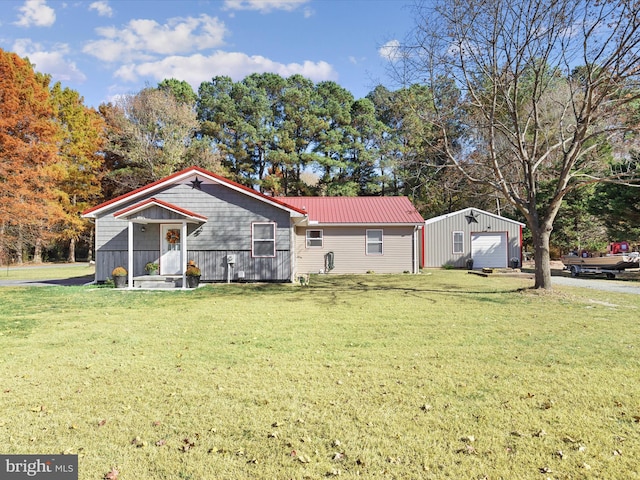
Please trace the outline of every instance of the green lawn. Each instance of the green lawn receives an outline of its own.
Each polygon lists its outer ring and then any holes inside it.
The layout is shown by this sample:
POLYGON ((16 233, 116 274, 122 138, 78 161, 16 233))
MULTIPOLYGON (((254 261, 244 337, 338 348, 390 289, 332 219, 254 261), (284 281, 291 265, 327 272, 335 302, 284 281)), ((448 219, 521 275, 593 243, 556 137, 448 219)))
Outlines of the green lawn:
POLYGON ((115 468, 118 480, 211 479, 423 478, 480 479, 640 479, 640 354, 639 296, 558 287, 552 292, 530 291, 531 281, 510 277, 483 278, 463 271, 434 270, 422 275, 312 277, 309 287, 286 285, 209 285, 193 291, 149 292, 86 287, 0 288, 0 450, 4 453, 78 453, 80 480, 101 479, 115 468))

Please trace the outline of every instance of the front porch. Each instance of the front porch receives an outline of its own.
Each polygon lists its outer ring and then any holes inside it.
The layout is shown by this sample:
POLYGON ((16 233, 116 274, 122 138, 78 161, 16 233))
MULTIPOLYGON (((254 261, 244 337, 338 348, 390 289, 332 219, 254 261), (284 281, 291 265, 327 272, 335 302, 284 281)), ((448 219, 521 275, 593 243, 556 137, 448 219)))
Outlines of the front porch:
POLYGON ((130 288, 162 289, 193 288, 190 284, 192 280, 187 278, 187 248, 188 224, 201 224, 207 221, 206 217, 161 200, 151 198, 114 213, 114 218, 118 219, 127 220, 127 266, 128 276, 127 283, 130 288), (141 243, 148 243, 155 238, 160 247, 159 256, 146 259, 160 267, 160 275, 134 275, 140 271, 134 266, 141 261, 134 257, 134 245, 139 247, 141 243), (141 234, 143 238, 142 242, 138 241, 136 237, 141 234), (147 232, 148 227, 153 227, 151 232, 147 232))

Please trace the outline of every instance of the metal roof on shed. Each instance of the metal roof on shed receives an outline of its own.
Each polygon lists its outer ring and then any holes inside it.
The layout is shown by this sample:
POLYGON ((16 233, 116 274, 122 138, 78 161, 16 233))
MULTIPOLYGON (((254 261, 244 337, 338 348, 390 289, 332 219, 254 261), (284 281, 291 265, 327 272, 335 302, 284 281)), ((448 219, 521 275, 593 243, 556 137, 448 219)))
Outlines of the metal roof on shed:
POLYGON ((392 197, 280 197, 281 201, 307 213, 309 221, 320 224, 421 224, 425 221, 408 198, 403 196, 396 196, 392 197))

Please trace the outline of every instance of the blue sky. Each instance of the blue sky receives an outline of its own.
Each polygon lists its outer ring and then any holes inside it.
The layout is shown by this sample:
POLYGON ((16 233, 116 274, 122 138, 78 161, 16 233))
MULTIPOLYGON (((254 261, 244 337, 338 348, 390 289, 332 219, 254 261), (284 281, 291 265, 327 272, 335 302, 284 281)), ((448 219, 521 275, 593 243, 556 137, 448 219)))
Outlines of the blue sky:
POLYGON ((196 91, 200 83, 218 75, 227 75, 237 82, 253 72, 275 72, 285 77, 297 73, 315 81, 333 80, 351 92, 355 98, 362 98, 378 83, 397 88, 385 69, 386 56, 395 42, 403 40, 414 24, 408 0, 67 0, 2 0, 0 12, 0 48, 29 58, 38 71, 52 75, 53 80, 80 92, 87 105, 95 107, 119 95, 136 92, 148 85, 154 86, 165 77, 189 81, 196 91))

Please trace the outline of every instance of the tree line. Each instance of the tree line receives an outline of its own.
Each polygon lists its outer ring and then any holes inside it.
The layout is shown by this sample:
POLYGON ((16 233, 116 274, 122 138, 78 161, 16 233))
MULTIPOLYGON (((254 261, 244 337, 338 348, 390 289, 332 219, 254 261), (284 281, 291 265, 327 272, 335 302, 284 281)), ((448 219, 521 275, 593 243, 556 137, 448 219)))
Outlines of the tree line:
MULTIPOLYGON (((196 93, 187 82, 169 79, 99 106, 98 110, 87 107, 79 93, 53 82, 48 75, 36 72, 28 60, 0 49, 0 258, 4 263, 29 260, 86 258, 91 255, 92 225, 79 215, 88 207, 164 177, 194 164, 270 195, 408 195, 426 219, 471 206, 521 220, 526 220, 504 193, 453 165, 445 146, 457 148, 459 152, 472 151, 460 84, 443 74, 428 84, 416 83, 393 91, 379 85, 363 99, 355 99, 349 91, 332 81, 315 83, 297 74, 286 78, 271 73, 253 74, 238 82, 221 75, 201 84, 196 93), (442 123, 443 111, 451 115, 442 123)), ((556 222, 553 245, 562 250, 577 246, 599 249, 611 236, 638 235, 637 224, 622 225, 619 219, 637 217, 640 207, 637 191, 594 183, 591 187, 566 194, 556 222)), ((596 161, 607 165, 613 156, 604 146, 596 155, 596 161)))

